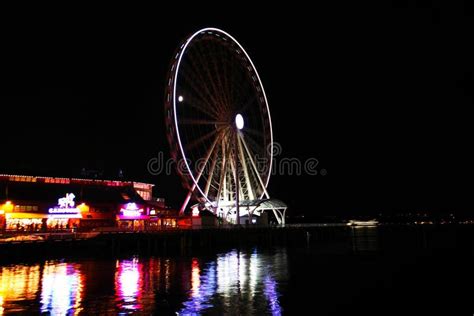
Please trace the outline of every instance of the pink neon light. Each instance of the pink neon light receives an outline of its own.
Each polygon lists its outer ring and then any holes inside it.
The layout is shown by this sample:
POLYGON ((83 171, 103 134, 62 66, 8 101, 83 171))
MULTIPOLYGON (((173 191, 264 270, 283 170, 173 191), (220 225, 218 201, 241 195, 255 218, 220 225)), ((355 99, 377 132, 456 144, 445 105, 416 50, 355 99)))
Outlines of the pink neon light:
POLYGON ((141 216, 141 212, 143 212, 143 210, 142 209, 135 211, 126 210, 122 209, 122 212, 123 216, 132 217, 136 217, 141 216))
POLYGON ((129 203, 125 205, 125 208, 121 208, 120 212, 124 215, 122 216, 133 217, 141 216, 144 211, 143 209, 139 209, 136 203, 129 203))

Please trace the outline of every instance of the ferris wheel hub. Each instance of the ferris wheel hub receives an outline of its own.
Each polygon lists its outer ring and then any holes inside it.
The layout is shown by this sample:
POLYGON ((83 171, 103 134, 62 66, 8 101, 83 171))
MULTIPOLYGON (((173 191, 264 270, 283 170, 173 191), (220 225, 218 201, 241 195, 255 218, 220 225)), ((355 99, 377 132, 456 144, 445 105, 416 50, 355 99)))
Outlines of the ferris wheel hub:
POLYGON ((244 126, 244 119, 242 115, 241 114, 237 114, 235 118, 235 124, 237 128, 237 129, 242 130, 244 126))

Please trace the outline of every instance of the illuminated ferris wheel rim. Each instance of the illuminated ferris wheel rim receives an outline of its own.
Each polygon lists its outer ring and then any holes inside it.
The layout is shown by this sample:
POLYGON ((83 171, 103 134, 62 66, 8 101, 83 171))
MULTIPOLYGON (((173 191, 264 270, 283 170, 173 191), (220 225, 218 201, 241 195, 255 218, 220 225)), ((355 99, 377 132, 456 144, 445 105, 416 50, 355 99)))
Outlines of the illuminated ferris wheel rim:
MULTIPOLYGON (((273 161, 273 132, 270 111, 266 94, 258 72, 253 62, 248 54, 241 44, 232 36, 228 33, 220 29, 212 27, 207 27, 197 31, 190 36, 181 47, 175 58, 177 60, 175 69, 172 71, 173 85, 172 99, 173 109, 174 126, 180 151, 181 154, 188 173, 192 180, 194 185, 205 199, 212 205, 213 203, 203 191, 194 175, 190 166, 181 141, 181 137, 178 123, 177 110, 177 85, 178 77, 182 59, 189 45, 195 37, 206 32, 212 36, 213 32, 220 33, 227 37, 235 43, 244 54, 251 66, 257 78, 260 89, 264 99, 269 120, 270 136, 270 145, 268 151, 270 156, 269 171, 264 184, 263 192, 259 195, 260 200, 265 194, 270 179, 273 161)), ((238 116, 242 117, 239 113, 238 116)))

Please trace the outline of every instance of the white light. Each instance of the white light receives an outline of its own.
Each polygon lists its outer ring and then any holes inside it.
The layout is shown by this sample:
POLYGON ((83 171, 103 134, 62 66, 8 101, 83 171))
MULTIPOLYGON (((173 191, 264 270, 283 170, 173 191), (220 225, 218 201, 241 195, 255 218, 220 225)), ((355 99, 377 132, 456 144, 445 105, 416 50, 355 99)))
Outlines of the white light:
POLYGON ((244 120, 241 114, 237 114, 235 118, 236 127, 240 130, 243 129, 244 125, 244 120))
POLYGON ((71 208, 75 206, 75 201, 74 203, 75 195, 72 193, 68 194, 66 194, 66 197, 58 199, 58 204, 60 208, 66 208, 71 207, 71 208))
POLYGON ((183 102, 184 99, 183 96, 179 96, 178 99, 179 102, 183 102))
POLYGON ((82 218, 82 215, 80 214, 74 214, 70 213, 72 214, 50 214, 49 213, 48 218, 53 219, 57 219, 57 218, 61 219, 72 218, 82 218))
POLYGON ((75 214, 73 213, 78 213, 81 211, 77 208, 49 208, 48 212, 51 214, 57 214, 70 213, 75 214))

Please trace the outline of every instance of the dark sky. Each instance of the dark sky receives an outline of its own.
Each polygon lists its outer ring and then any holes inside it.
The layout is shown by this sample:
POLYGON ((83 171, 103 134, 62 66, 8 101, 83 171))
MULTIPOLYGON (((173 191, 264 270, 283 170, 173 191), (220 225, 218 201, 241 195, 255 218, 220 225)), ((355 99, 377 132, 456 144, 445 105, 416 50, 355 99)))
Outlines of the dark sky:
POLYGON ((164 84, 170 59, 180 41, 199 28, 209 26, 223 28, 239 40, 251 56, 260 74, 269 99, 276 141, 282 145, 283 153, 280 157, 293 157, 303 160, 314 157, 327 172, 326 176, 273 176, 269 193, 289 203, 295 213, 317 214, 362 213, 395 210, 473 210, 472 160, 473 52, 471 48, 474 10, 468 2, 447 6, 428 1, 399 1, 378 7, 356 7, 351 2, 309 7, 290 2, 256 7, 254 2, 231 3, 145 7, 45 7, 2 10, 0 87, 2 141, 0 149, 0 171, 44 175, 79 175, 81 168, 100 169, 113 176, 121 167, 129 178, 157 183, 157 194, 176 204, 183 198, 180 180, 175 174, 155 176, 147 175, 147 161, 162 152, 169 158, 169 149, 165 136, 163 113, 164 84))

